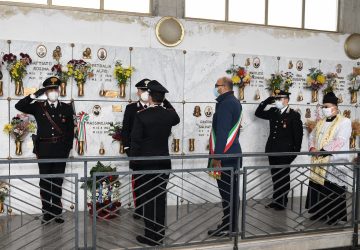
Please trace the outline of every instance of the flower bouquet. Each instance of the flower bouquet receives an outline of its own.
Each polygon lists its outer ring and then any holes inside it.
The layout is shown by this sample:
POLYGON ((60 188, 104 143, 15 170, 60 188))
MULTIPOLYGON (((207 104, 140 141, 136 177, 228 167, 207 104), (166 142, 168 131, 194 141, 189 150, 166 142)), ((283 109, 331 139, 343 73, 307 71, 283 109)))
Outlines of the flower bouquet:
POLYGON ((22 155, 22 143, 27 134, 31 132, 35 132, 36 128, 36 126, 34 122, 30 120, 28 115, 22 114, 18 114, 18 115, 12 118, 11 123, 5 125, 4 128, 4 132, 11 135, 15 140, 16 149, 15 153, 17 154, 15 155, 22 155))
POLYGON ((338 75, 335 73, 328 73, 326 76, 326 81, 327 85, 325 89, 323 91, 324 94, 331 92, 334 92, 338 84, 338 75))
POLYGON ((12 79, 10 80, 15 82, 15 95, 19 96, 23 94, 23 80, 27 74, 27 69, 26 71, 27 66, 31 64, 32 60, 29 55, 24 53, 20 53, 20 58, 19 60, 15 54, 9 53, 10 54, 5 54, 3 57, 3 63, 6 63, 7 65, 6 67, 9 72, 11 78, 12 79))
POLYGON ((61 81, 60 90, 61 88, 60 95, 60 96, 65 97, 66 95, 66 88, 69 77, 67 69, 64 67, 59 63, 57 64, 55 64, 51 69, 51 70, 54 74, 54 75, 58 77, 61 81))
MULTIPOLYGON (((118 175, 106 175, 102 176, 96 176, 96 203, 97 217, 105 219, 111 219, 116 218, 118 213, 121 206, 120 197, 120 187, 121 183, 119 182, 118 175)), ((112 168, 111 165, 105 165, 98 161, 96 165, 90 170, 90 177, 87 182, 88 196, 88 202, 89 212, 92 216, 93 210, 92 202, 94 197, 92 196, 93 184, 92 178, 93 180, 94 173, 101 172, 116 172, 116 168, 112 168)))
POLYGON ((357 94, 360 89, 360 77, 356 74, 353 73, 348 76, 348 79, 350 83, 350 87, 348 88, 351 94, 351 103, 357 103, 357 94))
POLYGON ((268 89, 274 94, 276 90, 279 90, 284 89, 287 93, 289 90, 289 89, 293 84, 293 75, 291 72, 287 72, 283 73, 282 72, 278 73, 272 74, 271 75, 270 79, 268 79, 268 85, 267 89, 268 89))
POLYGON ((249 71, 244 67, 243 67, 236 65, 232 65, 232 67, 231 68, 226 70, 226 73, 232 75, 232 81, 234 85, 239 87, 239 98, 240 100, 244 100, 244 89, 246 85, 250 84, 250 82, 252 78, 249 71))
POLYGON ((322 87, 323 87, 326 81, 326 77, 320 69, 312 68, 310 68, 309 71, 310 71, 308 75, 307 73, 307 80, 306 78, 307 86, 307 87, 311 89, 312 91, 312 102, 317 102, 318 100, 318 90, 322 87))
POLYGON ((121 135, 122 131, 122 127, 119 122, 115 123, 112 122, 108 125, 110 125, 110 127, 108 131, 108 135, 112 137, 114 143, 114 141, 120 142, 120 148, 119 153, 122 154, 124 153, 124 149, 122 144, 121 143, 122 137, 121 135))
POLYGON ((4 202, 6 198, 9 194, 9 188, 8 184, 4 182, 0 182, 0 213, 3 213, 4 211, 4 202))
POLYGON ((92 69, 91 64, 84 61, 80 59, 81 60, 71 60, 67 63, 68 73, 68 77, 72 76, 75 80, 77 84, 78 88, 78 96, 83 96, 84 94, 84 85, 87 79, 93 77, 93 73, 92 69))
POLYGON ((120 87, 120 92, 119 96, 122 98, 124 98, 126 94, 125 93, 125 88, 128 81, 132 75, 134 68, 130 66, 128 67, 124 67, 121 62, 122 61, 118 61, 115 63, 114 76, 117 81, 118 86, 120 87))

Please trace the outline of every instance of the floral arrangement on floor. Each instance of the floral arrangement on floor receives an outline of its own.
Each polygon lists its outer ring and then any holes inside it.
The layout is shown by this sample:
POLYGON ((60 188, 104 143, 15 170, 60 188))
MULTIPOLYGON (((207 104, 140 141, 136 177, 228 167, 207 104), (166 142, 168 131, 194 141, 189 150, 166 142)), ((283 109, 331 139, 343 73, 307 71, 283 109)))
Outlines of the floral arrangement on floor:
POLYGON ((29 116, 25 114, 18 114, 17 116, 13 117, 10 123, 5 125, 4 128, 4 132, 10 135, 14 138, 16 146, 16 155, 21 155, 22 151, 21 147, 25 137, 30 133, 34 133, 36 130, 36 126, 35 122, 30 120, 29 116))
POLYGON ((11 80, 15 82, 15 95, 19 96, 23 94, 23 80, 27 74, 27 69, 26 71, 27 66, 31 64, 32 60, 30 56, 29 55, 24 53, 20 53, 20 58, 19 60, 15 54, 9 53, 10 54, 5 54, 3 57, 3 64, 6 63, 6 67, 9 72, 11 80))
POLYGON ((307 88, 310 88, 312 92, 312 102, 317 102, 318 100, 318 90, 323 87, 326 81, 326 77, 320 69, 314 68, 310 68, 309 70, 309 74, 307 74, 307 78, 306 80, 307 84, 307 88))
MULTIPOLYGON (((103 176, 96 176, 96 208, 98 212, 97 216, 104 219, 111 219, 116 217, 120 206, 121 208, 120 195, 120 186, 121 184, 117 175, 107 175, 103 176)), ((95 173, 104 172, 116 172, 116 168, 112 168, 111 165, 105 165, 98 161, 95 166, 91 168, 90 173, 90 177, 87 182, 88 194, 88 201, 89 213, 93 215, 92 198, 92 194, 93 184, 92 180, 95 173)))
POLYGON ((60 89, 61 87, 60 96, 66 96, 66 87, 69 77, 68 73, 67 68, 63 67, 62 64, 58 63, 54 65, 53 65, 51 69, 51 70, 54 74, 56 76, 60 79, 61 83, 60 89))
POLYGON ((83 96, 84 94, 84 86, 83 86, 88 78, 90 78, 94 76, 92 68, 90 63, 88 63, 83 60, 73 60, 75 59, 68 61, 67 66, 68 71, 67 73, 69 77, 73 77, 77 84, 78 88, 78 96, 83 96))
POLYGON ((269 78, 268 80, 268 85, 267 89, 271 90, 273 94, 276 91, 274 90, 279 90, 283 89, 288 92, 290 87, 293 85, 293 73, 289 72, 284 72, 286 73, 279 72, 281 73, 277 73, 271 74, 270 80, 269 78))
POLYGON ((325 89, 323 91, 324 94, 331 92, 334 92, 339 82, 338 79, 338 75, 335 73, 328 73, 326 76, 326 81, 327 85, 325 89))
POLYGON ((125 88, 128 81, 131 77, 134 71, 134 68, 131 66, 125 67, 123 66, 121 61, 117 61, 115 64, 114 72, 114 76, 116 80, 118 85, 120 88, 120 92, 119 96, 122 98, 126 97, 125 96, 125 88))

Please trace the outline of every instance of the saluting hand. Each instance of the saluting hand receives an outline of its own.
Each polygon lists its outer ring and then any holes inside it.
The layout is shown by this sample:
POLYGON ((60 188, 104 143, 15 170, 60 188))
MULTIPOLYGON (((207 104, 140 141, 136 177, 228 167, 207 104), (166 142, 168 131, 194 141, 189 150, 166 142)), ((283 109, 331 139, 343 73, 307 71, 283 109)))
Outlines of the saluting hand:
POLYGON ((38 97, 42 95, 46 92, 46 88, 42 88, 38 90, 34 93, 35 97, 38 97))
POLYGON ((262 102, 265 104, 270 104, 274 102, 275 100, 276 99, 272 96, 269 97, 265 100, 262 102))

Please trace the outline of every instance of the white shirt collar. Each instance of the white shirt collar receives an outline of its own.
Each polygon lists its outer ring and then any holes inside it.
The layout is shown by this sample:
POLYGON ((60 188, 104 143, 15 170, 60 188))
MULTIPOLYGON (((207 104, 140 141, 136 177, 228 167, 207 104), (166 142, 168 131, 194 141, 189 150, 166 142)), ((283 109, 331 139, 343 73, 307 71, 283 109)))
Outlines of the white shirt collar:
POLYGON ((144 108, 145 104, 148 108, 149 104, 145 103, 141 101, 139 101, 144 108))
POLYGON ((287 106, 281 109, 281 114, 289 107, 287 106))
POLYGON ((57 101, 53 103, 48 100, 47 101, 50 107, 52 103, 53 105, 54 103, 55 108, 57 108, 59 102, 57 101))

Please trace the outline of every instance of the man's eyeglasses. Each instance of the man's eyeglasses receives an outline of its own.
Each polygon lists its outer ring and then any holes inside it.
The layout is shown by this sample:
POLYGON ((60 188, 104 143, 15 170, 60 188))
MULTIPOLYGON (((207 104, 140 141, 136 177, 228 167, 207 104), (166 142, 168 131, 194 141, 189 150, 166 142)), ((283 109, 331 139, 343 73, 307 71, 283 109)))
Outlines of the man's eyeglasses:
POLYGON ((223 86, 225 85, 215 84, 215 88, 220 87, 218 86, 223 86))

